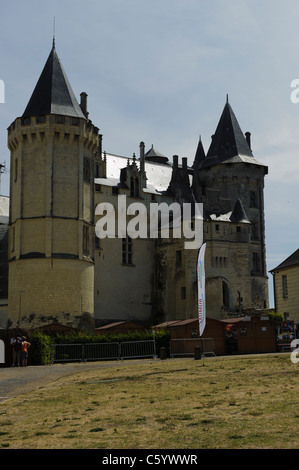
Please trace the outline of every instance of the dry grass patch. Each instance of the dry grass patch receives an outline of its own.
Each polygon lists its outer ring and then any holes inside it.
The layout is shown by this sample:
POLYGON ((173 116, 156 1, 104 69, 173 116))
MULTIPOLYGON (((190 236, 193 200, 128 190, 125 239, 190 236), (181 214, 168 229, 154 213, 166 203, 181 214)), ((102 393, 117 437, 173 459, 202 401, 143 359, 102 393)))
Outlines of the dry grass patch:
POLYGON ((133 360, 110 368, 68 376, 32 393, 14 399, 0 405, 0 447, 32 449, 46 448, 59 449, 65 448, 148 449, 255 448, 297 448, 299 443, 295 430, 298 425, 298 365, 292 364, 288 355, 261 356, 230 358, 213 358, 206 360, 203 368, 202 362, 191 359, 181 360, 151 361, 135 364, 133 360))

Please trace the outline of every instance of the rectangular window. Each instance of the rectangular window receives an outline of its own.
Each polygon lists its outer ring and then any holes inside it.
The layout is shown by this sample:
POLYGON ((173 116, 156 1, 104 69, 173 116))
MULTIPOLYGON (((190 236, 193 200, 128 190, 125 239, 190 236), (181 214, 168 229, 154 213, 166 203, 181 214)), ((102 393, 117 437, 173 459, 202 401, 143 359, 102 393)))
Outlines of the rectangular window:
POLYGON ((282 284, 283 298, 286 299, 288 298, 288 290, 287 275, 283 275, 282 278, 282 284))
POLYGON ((128 235, 127 237, 122 239, 122 264, 132 265, 132 240, 128 235))
POLYGON ((181 250, 177 250, 176 253, 176 267, 181 267, 182 263, 182 252, 181 250))
POLYGON ((257 196, 255 191, 250 191, 250 203, 249 207, 252 208, 256 208, 257 206, 257 196))
POLYGON ((89 255, 90 251, 90 244, 89 231, 89 227, 85 225, 83 227, 83 252, 85 255, 89 255))
POLYGON ((13 252, 15 249, 15 229, 14 225, 11 229, 11 251, 13 252))
POLYGON ((254 240, 258 240, 258 227, 257 223, 252 223, 251 228, 251 239, 254 240))
POLYGON ((83 177, 85 182, 90 183, 91 176, 90 165, 90 159, 88 157, 84 157, 83 177))
POLYGON ((17 182, 18 178, 18 158, 15 159, 14 175, 14 182, 17 182))
POLYGON ((253 252, 252 256, 253 266, 253 272, 260 272, 260 258, 259 253, 253 252))
POLYGON ((184 300, 186 299, 186 287, 181 287, 181 299, 184 300))

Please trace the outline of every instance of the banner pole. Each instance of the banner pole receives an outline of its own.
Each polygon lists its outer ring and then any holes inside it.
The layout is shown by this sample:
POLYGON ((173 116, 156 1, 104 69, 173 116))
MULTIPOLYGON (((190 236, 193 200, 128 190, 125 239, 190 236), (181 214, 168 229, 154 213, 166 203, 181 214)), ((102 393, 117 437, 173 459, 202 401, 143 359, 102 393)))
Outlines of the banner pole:
POLYGON ((204 356, 202 335, 206 325, 206 311, 205 288, 205 262, 204 260, 205 256, 206 242, 201 247, 198 254, 197 267, 197 272, 198 294, 198 312, 199 326, 199 330, 201 349, 201 353, 203 361, 203 367, 204 365, 204 356))

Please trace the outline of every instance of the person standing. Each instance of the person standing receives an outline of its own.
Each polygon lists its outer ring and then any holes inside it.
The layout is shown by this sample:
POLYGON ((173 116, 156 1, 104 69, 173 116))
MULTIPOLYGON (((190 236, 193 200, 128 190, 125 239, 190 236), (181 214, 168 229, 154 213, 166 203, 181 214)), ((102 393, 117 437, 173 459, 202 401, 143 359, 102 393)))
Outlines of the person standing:
POLYGON ((22 366, 25 367, 27 366, 28 354, 28 349, 31 345, 31 343, 27 342, 25 336, 22 336, 22 349, 21 354, 22 366))
POLYGON ((22 339, 18 334, 16 338, 11 338, 10 343, 12 347, 13 351, 13 355, 12 366, 18 365, 19 367, 20 365, 20 355, 22 348, 22 339))

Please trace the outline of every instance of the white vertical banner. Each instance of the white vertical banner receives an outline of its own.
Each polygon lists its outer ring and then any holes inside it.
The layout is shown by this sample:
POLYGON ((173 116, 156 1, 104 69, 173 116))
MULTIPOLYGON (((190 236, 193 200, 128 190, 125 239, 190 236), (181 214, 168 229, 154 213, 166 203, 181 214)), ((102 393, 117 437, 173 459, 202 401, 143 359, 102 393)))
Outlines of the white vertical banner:
POLYGON ((5 363, 5 348, 4 341, 2 340, 0 340, 0 363, 5 363))
POLYGON ((197 265, 197 272, 198 294, 198 308, 199 328, 199 332, 200 336, 202 336, 206 323, 206 313, 205 290, 205 262, 204 260, 205 256, 206 242, 201 247, 199 251, 197 265))

